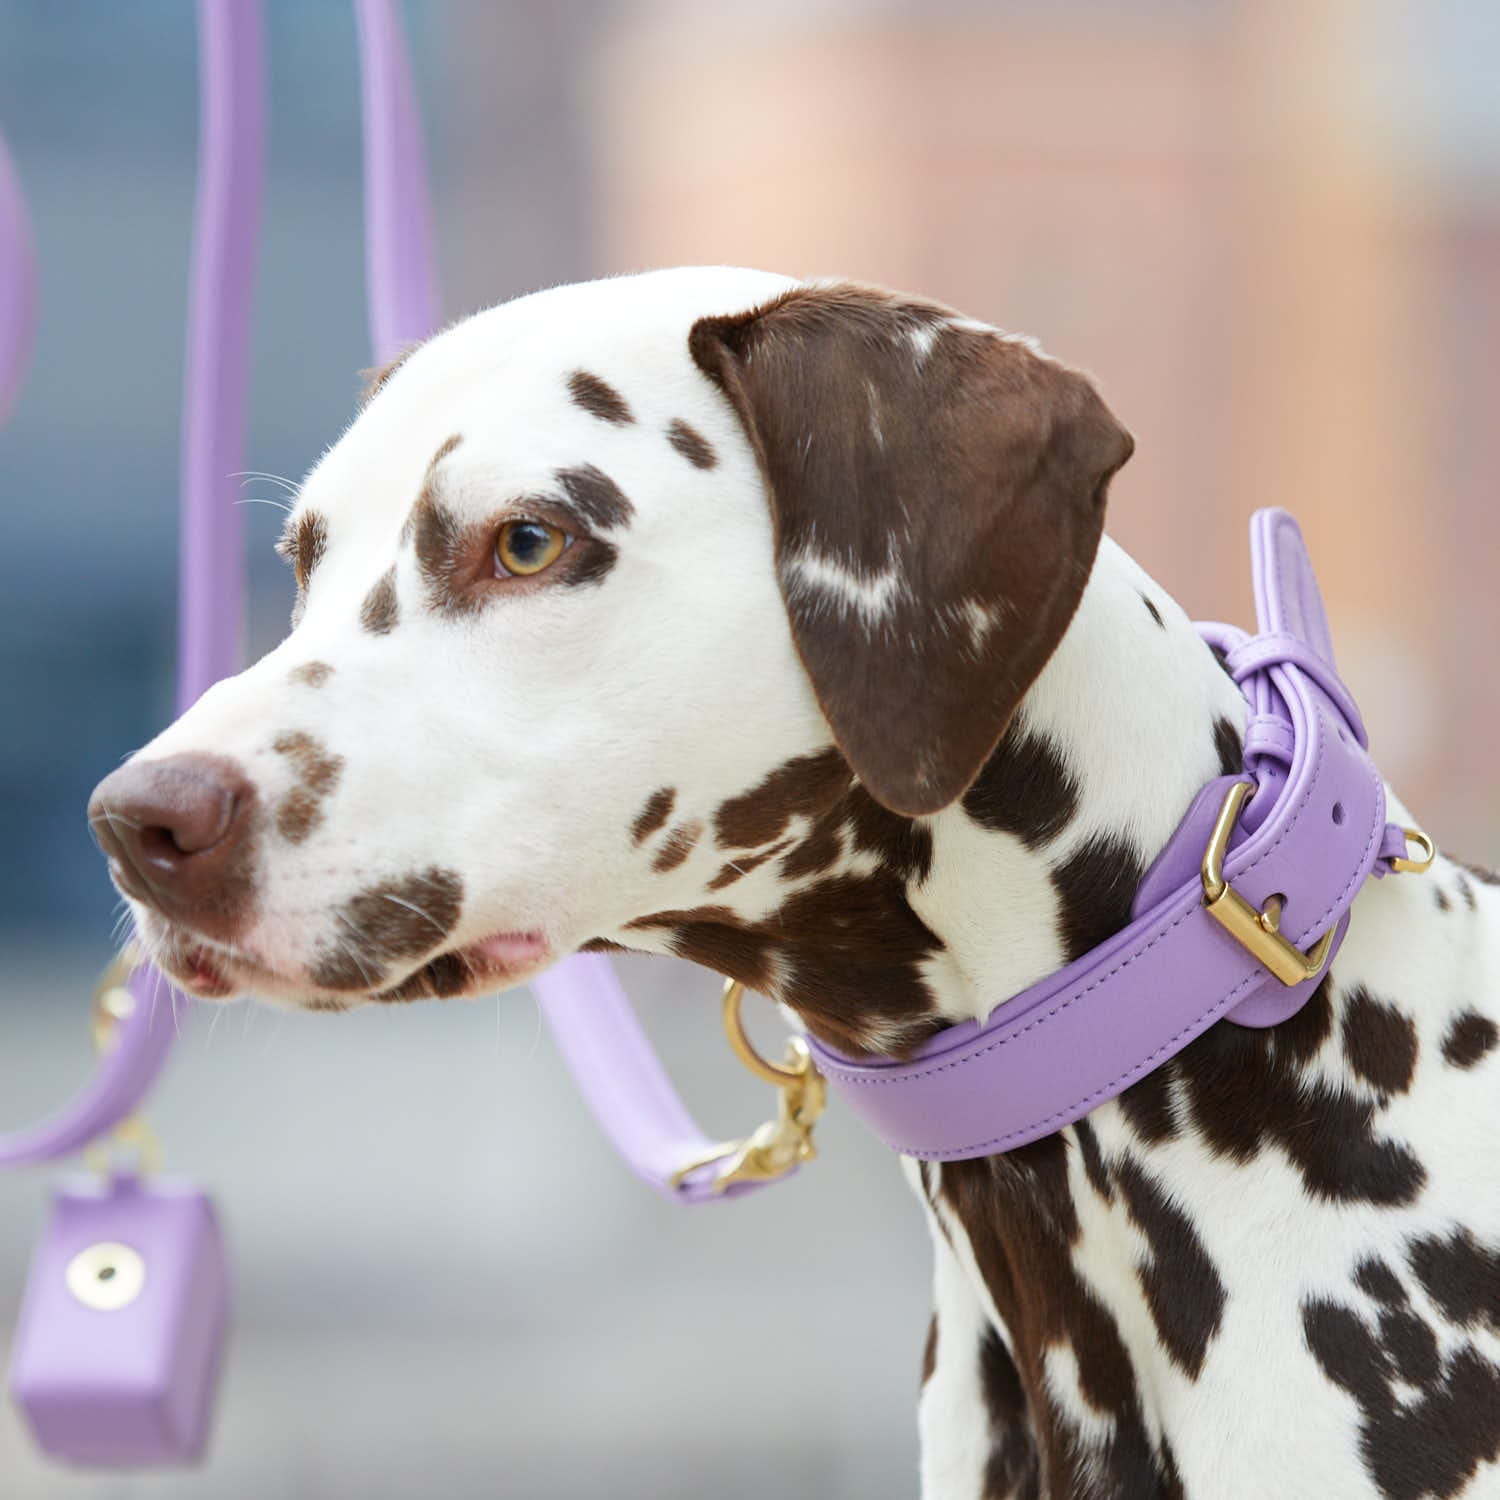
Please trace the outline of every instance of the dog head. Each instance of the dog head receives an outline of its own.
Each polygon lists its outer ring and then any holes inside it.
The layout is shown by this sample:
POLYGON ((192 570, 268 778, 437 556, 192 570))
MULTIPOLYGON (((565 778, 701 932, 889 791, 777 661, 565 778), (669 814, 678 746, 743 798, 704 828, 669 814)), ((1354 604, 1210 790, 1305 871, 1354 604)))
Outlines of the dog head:
POLYGON ((804 285, 748 270, 688 269, 554 289, 461 321, 386 371, 350 428, 305 479, 282 545, 298 579, 292 633, 262 661, 218 686, 97 788, 89 813, 152 957, 194 994, 223 995, 243 988, 311 1007, 493 990, 589 944, 647 946, 662 914, 717 904, 749 921, 828 873, 806 850, 817 836, 862 876, 970 784, 1071 619, 1098 547, 1106 484, 1132 445, 1085 379, 1016 340, 934 305, 847 283, 804 285))

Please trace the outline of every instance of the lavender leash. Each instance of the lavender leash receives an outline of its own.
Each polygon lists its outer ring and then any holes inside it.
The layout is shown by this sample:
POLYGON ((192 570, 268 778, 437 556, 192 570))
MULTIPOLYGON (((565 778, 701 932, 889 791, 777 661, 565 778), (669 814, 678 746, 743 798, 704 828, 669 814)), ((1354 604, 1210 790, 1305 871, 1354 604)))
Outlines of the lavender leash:
POLYGON ((2 137, 0 140, 0 266, 5 271, 0 277, 0 426, 4 423, 21 383, 35 337, 36 278, 35 250, 27 217, 20 180, 2 137))
MULTIPOLYGON (((603 956, 577 955, 564 961, 531 981, 549 1028, 593 1116, 635 1174, 672 1200, 691 1203, 737 1196, 765 1183, 737 1183, 716 1191, 710 1164, 674 1182, 683 1163, 711 1154, 715 1144, 696 1126, 658 1060, 611 965, 603 956)), ((375 359, 385 360, 433 333, 440 317, 428 195, 415 93, 392 0, 355 0, 362 64, 365 155, 368 318, 375 359)))
MULTIPOLYGON (((238 665, 243 604, 243 521, 234 501, 234 473, 243 467, 249 328, 264 154, 262 17, 259 0, 199 0, 200 126, 199 167, 189 301, 182 436, 178 688, 179 712, 238 665)), ((136 1007, 115 1029, 113 1042, 88 1082, 61 1112, 32 1128, 0 1138, 0 1167, 40 1163, 73 1153, 126 1118, 152 1086, 170 1052, 176 1028, 156 1011, 169 982, 151 966, 142 966, 130 981, 136 1007)), ((0 250, 10 261, 0 285, 17 285, 15 266, 26 269, 27 257, 14 234, 0 228, 0 250)), ((13 360, 15 314, 8 306, 0 321, 0 361, 13 360)), ((0 179, 0 200, 14 185, 0 179)))

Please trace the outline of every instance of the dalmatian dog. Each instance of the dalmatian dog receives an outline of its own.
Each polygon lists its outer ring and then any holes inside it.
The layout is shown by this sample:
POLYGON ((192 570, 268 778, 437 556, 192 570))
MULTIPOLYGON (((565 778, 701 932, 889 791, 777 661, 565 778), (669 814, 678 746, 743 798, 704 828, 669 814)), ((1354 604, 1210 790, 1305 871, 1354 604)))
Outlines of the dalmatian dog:
MULTIPOLYGON (((683 269, 545 290, 463 320, 381 373, 361 412, 303 483, 283 544, 298 582, 292 633, 263 660, 215 688, 96 789, 91 819, 152 958, 190 992, 217 999, 242 990, 319 1011, 481 993, 519 983, 573 951, 625 948, 681 956, 721 971, 789 1006, 813 1035, 852 1055, 904 1057, 940 1028, 991 1010, 1127 924, 1136 886, 1204 783, 1240 768, 1247 704, 1178 605, 1101 532, 1106 487, 1133 444, 1087 379, 1020 340, 927 302, 852 283, 801 283, 743 269, 683 269)), ((1122 1500, 1500 1496, 1500 893, 1495 876, 1441 857, 1428 873, 1367 883, 1331 972, 1295 1018, 1265 1031, 1221 1023, 1122 1095, 1043 1141, 991 1158, 908 1168, 936 1246, 935 1299, 919 1405, 922 1493, 931 1500, 1122 1500)))

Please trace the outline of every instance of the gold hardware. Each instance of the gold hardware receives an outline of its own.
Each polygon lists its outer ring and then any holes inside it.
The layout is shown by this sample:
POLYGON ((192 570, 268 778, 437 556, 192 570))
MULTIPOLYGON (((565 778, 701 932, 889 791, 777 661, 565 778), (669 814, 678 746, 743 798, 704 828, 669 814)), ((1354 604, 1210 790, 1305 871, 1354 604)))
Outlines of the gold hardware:
POLYGON ((1408 845, 1415 844, 1421 851, 1421 858, 1393 857, 1390 862, 1393 871, 1415 873, 1425 872, 1432 864, 1436 854, 1436 846, 1430 836, 1421 830, 1405 826, 1403 832, 1408 845))
POLYGON ((110 1043, 116 1024, 129 1018, 135 1011, 135 997, 128 987, 130 977, 143 960, 140 952, 134 943, 128 943, 105 969, 94 992, 91 1010, 91 1036, 95 1052, 102 1053, 110 1043))
MULTIPOLYGON (((93 994, 90 1027, 95 1054, 103 1054, 112 1043, 115 1026, 135 1013, 136 999, 128 984, 135 970, 145 960, 135 943, 128 943, 105 969, 93 994)), ((133 1114, 116 1125, 106 1141, 96 1142, 85 1151, 84 1160, 90 1170, 103 1177, 109 1173, 112 1147, 121 1146, 136 1150, 139 1170, 143 1175, 159 1172, 162 1156, 161 1141, 140 1116, 133 1114)))
POLYGON ((69 1290, 78 1301, 92 1310, 113 1311, 126 1307, 138 1297, 146 1280, 146 1265, 140 1254, 129 1246, 116 1242, 98 1242, 77 1253, 69 1262, 65 1271, 65 1281, 69 1290))
POLYGON ((1263 910, 1257 910, 1224 879, 1222 867, 1232 829, 1246 800, 1254 790, 1253 782, 1237 782, 1229 789, 1204 854, 1201 869, 1205 909, 1284 985, 1292 986, 1317 976, 1325 965, 1337 922, 1304 954, 1278 931, 1283 901, 1278 896, 1269 897, 1263 910))
POLYGON ((717 1193, 738 1182, 773 1180, 787 1174, 794 1167, 817 1156, 811 1133, 826 1104, 826 1084, 802 1038, 789 1038, 784 1064, 773 1064, 758 1053, 745 1033, 741 1011, 744 988, 738 981, 726 981, 722 1007, 724 1026, 733 1052, 751 1073, 778 1088, 778 1115, 742 1140, 723 1143, 684 1164, 672 1177, 672 1187, 679 1187, 690 1173, 715 1162, 725 1163, 711 1185, 717 1193))

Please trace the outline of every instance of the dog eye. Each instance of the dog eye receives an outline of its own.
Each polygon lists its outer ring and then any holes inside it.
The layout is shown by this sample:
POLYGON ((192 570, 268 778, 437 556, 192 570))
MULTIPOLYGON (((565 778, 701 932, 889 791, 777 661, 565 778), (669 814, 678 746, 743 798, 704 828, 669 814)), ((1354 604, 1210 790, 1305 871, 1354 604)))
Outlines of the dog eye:
POLYGON ((565 549, 569 538, 561 529, 543 522, 523 519, 508 522, 501 527, 495 546, 495 560, 498 575, 527 576, 539 573, 555 562, 565 549))

